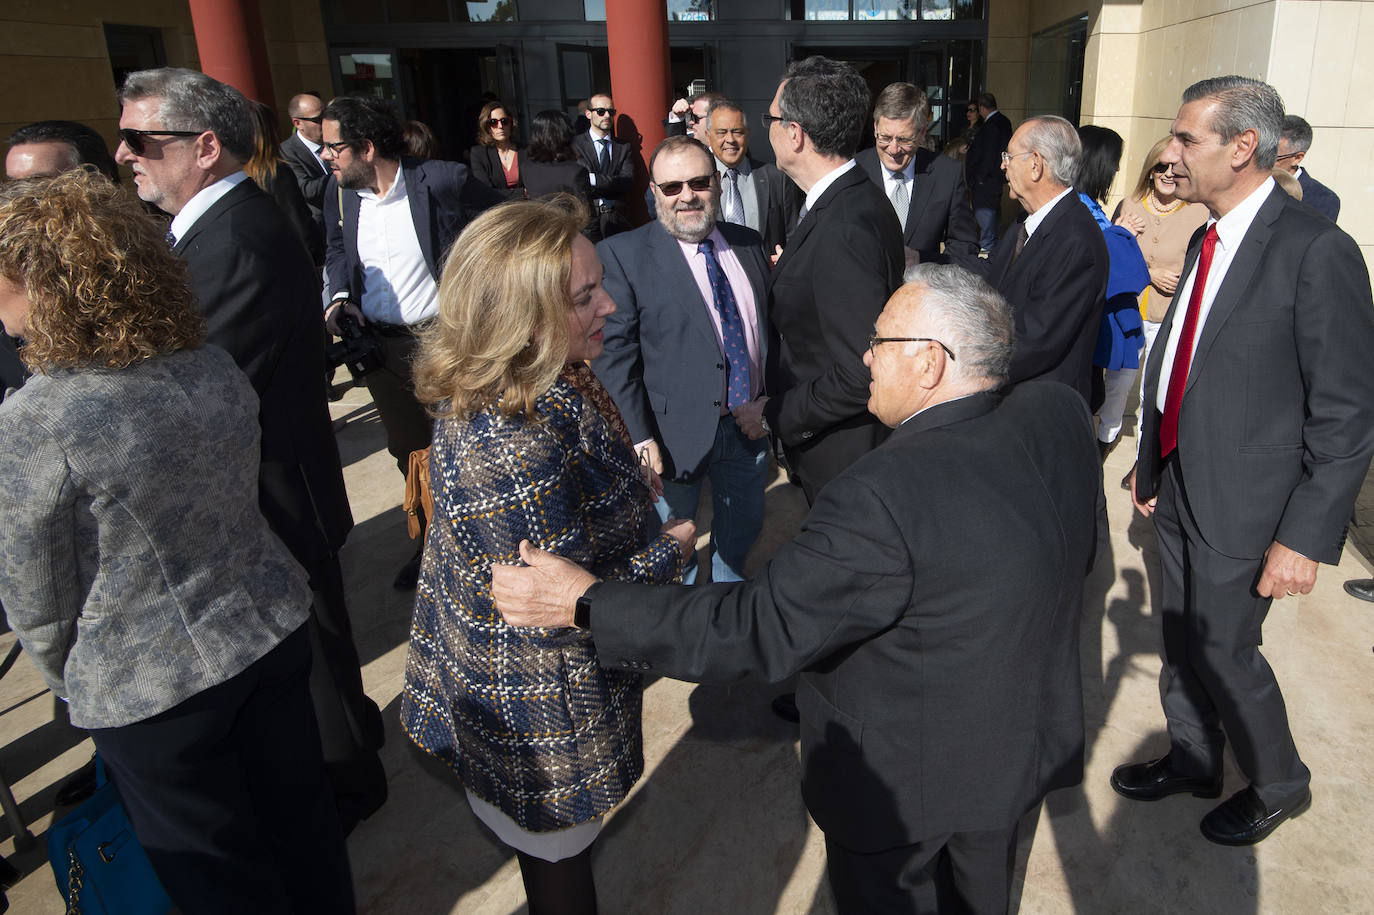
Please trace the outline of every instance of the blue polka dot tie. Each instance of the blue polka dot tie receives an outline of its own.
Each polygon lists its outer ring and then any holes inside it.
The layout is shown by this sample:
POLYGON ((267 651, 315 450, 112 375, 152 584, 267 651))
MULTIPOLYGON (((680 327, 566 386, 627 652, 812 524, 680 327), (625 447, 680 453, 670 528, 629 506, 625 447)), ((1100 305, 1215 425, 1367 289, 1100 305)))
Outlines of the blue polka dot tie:
POLYGON ((713 294, 713 304, 720 318, 722 337, 727 374, 727 408, 733 409, 750 401, 750 362, 741 318, 735 297, 716 255, 713 240, 708 238, 698 243, 698 251, 704 255, 707 271, 713 294))

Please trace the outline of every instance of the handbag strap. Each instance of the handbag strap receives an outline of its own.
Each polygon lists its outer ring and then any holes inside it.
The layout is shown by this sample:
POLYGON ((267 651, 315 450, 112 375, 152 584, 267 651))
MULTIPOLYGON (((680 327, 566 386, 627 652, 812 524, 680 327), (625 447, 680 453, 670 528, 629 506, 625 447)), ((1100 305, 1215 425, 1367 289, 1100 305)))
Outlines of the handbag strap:
POLYGON ((68 904, 65 915, 80 915, 80 896, 83 884, 84 869, 73 848, 68 847, 69 868, 68 881, 68 904))

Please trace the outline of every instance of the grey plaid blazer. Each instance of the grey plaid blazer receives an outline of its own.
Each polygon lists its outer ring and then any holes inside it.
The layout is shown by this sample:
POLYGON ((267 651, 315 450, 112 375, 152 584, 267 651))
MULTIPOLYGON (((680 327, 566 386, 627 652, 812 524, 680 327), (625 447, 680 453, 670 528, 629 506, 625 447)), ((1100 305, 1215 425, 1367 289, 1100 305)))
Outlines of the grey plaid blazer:
POLYGON ((72 724, 89 729, 121 726, 151 717, 239 673, 299 627, 307 617, 310 595, 304 573, 269 529, 258 507, 259 428, 254 390, 226 352, 210 345, 144 361, 126 369, 58 370, 36 376, 0 405, 0 595, 11 626, 52 690, 69 701, 72 724))

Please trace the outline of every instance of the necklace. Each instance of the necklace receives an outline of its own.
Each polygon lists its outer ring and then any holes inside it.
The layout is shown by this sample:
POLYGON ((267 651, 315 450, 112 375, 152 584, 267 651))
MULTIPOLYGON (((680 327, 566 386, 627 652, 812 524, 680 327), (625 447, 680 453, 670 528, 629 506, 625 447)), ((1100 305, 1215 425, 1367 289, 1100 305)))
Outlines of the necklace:
POLYGON ((1156 215, 1165 216, 1177 211, 1187 204, 1185 200, 1177 199, 1172 203, 1166 206, 1161 207, 1158 202, 1153 188, 1147 193, 1147 204, 1150 210, 1156 215))

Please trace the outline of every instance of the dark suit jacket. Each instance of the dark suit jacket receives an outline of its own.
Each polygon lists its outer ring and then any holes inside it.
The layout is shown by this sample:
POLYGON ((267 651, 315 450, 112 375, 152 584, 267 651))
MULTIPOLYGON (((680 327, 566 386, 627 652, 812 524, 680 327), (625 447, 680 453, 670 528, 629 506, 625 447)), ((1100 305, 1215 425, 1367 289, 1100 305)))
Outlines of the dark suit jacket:
MULTIPOLYGON (((764 163, 748 157, 760 220, 759 231, 763 239, 764 251, 770 254, 779 246, 784 246, 791 231, 796 226, 797 216, 805 196, 796 185, 771 163, 764 163)), ((718 171, 721 163, 717 160, 718 171)))
MULTIPOLYGON (((709 311, 714 305, 704 300, 678 243, 657 220, 637 229, 611 237, 597 246, 605 271, 604 286, 618 308, 606 319, 604 351, 592 366, 616 402, 636 443, 653 437, 667 449, 664 479, 685 479, 702 471, 714 444, 725 381, 724 360, 709 311)), ((741 262, 753 290, 760 341, 760 364, 766 365, 767 326, 766 317, 768 266, 762 252, 760 236, 748 227, 720 222, 718 228, 741 262)))
POLYGON ((587 169, 577 161, 546 163, 530 161, 522 158, 520 168, 526 195, 531 199, 554 193, 565 192, 570 193, 589 203, 592 191, 587 169))
POLYGON ((988 260, 972 264, 1013 306, 1016 340, 1009 381, 1013 383, 1044 376, 1075 387, 1087 403, 1091 393, 1092 358, 1105 302, 1110 259, 1101 229, 1072 190, 1045 217, 1013 264, 1014 246, 1011 229, 988 260))
MULTIPOLYGON (((965 265, 980 254, 979 231, 973 217, 961 165, 956 160, 919 147, 914 154, 914 172, 910 192, 910 202, 903 238, 905 247, 919 252, 921 262, 955 263, 965 265)), ((882 164, 874 147, 859 152, 855 159, 886 196, 882 164)))
MULTIPOLYGON (((407 196, 422 253, 433 277, 439 280, 444 254, 471 218, 486 207, 502 202, 503 198, 487 185, 471 180, 467 167, 451 161, 402 158, 401 165, 405 179, 407 196)), ((360 302, 364 287, 364 275, 357 248, 358 223, 361 201, 356 190, 340 190, 332 178, 325 197, 326 243, 326 267, 332 293, 347 290, 353 303, 360 302), (343 205, 342 216, 339 207, 340 197, 343 205)))
POLYGON ((1334 223, 1337 219, 1340 208, 1340 199, 1335 193, 1311 176, 1307 170, 1303 169, 1298 179, 1303 195, 1302 201, 1326 216, 1334 223))
POLYGON ((951 832, 1006 829, 1052 789, 1081 781, 1084 737, 1078 641, 1082 586, 1091 559, 1100 475, 1088 411, 1077 396, 1058 384, 1036 383, 1017 388, 1001 403, 989 392, 935 406, 906 422, 883 444, 832 481, 815 504, 802 530, 752 581, 706 587, 648 587, 606 581, 591 590, 591 627, 601 663, 691 680, 726 682, 752 677, 778 682, 801 670, 796 699, 801 716, 802 789, 810 814, 829 839, 857 852, 873 852, 951 832), (999 574, 987 575, 988 556, 999 556, 999 574))
POLYGON ((260 503, 268 522, 299 562, 307 566, 340 548, 353 523, 324 390, 324 332, 318 281, 304 247, 273 202, 250 180, 246 179, 205 212, 177 242, 173 252, 186 260, 197 303, 208 322, 208 341, 228 351, 252 383, 260 400, 261 444, 260 503))
POLYGON ((523 189, 527 162, 524 150, 517 147, 517 163, 520 175, 519 183, 513 188, 507 187, 505 174, 500 161, 499 152, 495 147, 477 144, 471 147, 469 155, 469 165, 472 177, 489 186, 506 199, 519 199, 525 196, 523 189))
POLYGON ((0 330, 0 401, 3 401, 6 389, 21 387, 28 376, 28 371, 18 356, 17 347, 15 340, 0 330))
MULTIPOLYGON (((1320 562, 1338 562, 1351 512, 1374 449, 1374 374, 1370 370, 1370 353, 1374 351, 1374 315, 1369 276, 1356 243, 1330 221, 1275 187, 1260 209, 1232 261, 1198 337, 1180 411, 1176 457, 1191 510, 1202 535, 1214 550, 1238 558, 1259 558, 1274 540, 1320 562)), ((1158 391, 1165 345, 1175 321, 1183 320, 1188 302, 1176 295, 1147 362, 1136 490, 1141 499, 1155 494, 1160 476, 1158 391)), ((1206 230, 1200 228, 1192 240, 1179 289, 1192 271, 1206 230)))
POLYGON ((312 152, 308 150, 295 132, 279 146, 280 154, 290 167, 309 208, 312 218, 323 233, 323 201, 326 187, 331 177, 330 169, 323 168, 312 152))
POLYGON ((855 166, 829 186, 791 236, 771 275, 769 316, 776 335, 770 357, 769 398, 764 415, 784 448, 790 470, 799 476, 811 501, 818 489, 886 437, 887 429, 867 412, 869 373, 862 361, 875 322, 890 295, 901 284, 904 264, 899 222, 889 202, 855 166))
POLYGON ((981 127, 969 147, 965 160, 966 177, 973 208, 995 208, 1000 206, 1002 190, 1005 178, 1001 170, 1001 153, 1005 150, 1013 132, 1012 125, 1006 116, 997 110, 981 127))
POLYGON ((597 151, 588 130, 574 135, 571 142, 580 162, 595 179, 591 190, 595 197, 622 203, 633 190, 635 174, 634 161, 629 144, 611 138, 610 148, 610 169, 603 173, 599 167, 597 151))

